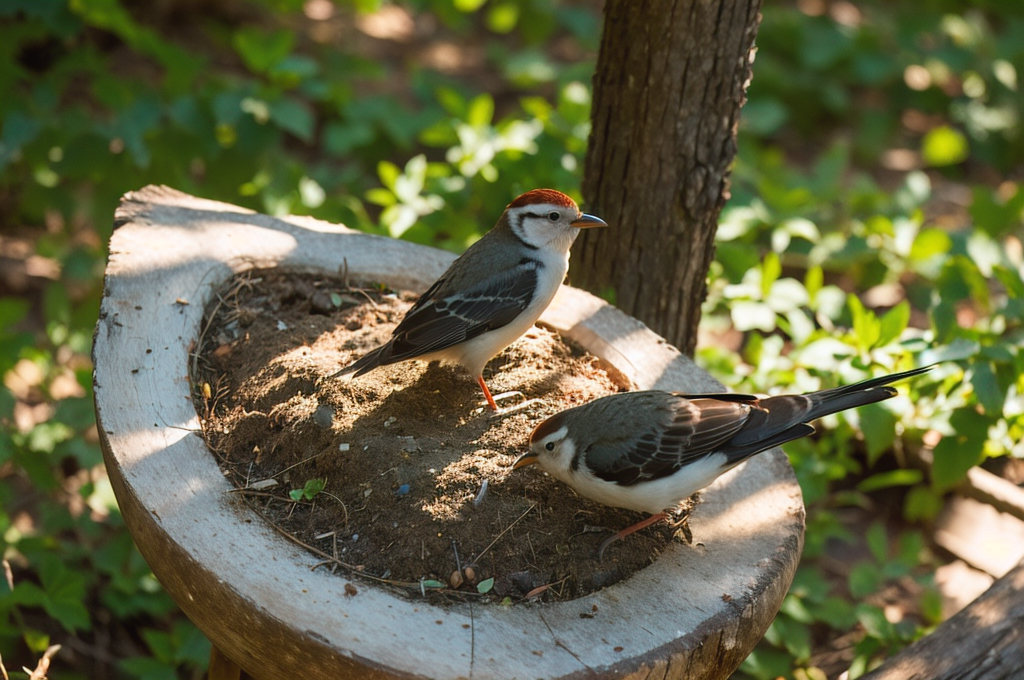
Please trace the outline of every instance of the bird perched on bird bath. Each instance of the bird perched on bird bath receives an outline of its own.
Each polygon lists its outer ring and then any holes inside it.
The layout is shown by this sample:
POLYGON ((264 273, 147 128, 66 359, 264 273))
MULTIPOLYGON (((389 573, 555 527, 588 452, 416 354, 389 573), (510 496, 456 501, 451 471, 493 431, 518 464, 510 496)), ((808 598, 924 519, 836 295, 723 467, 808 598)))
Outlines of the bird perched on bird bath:
POLYGON ((583 213, 569 196, 551 189, 535 189, 521 195, 509 204, 494 227, 462 254, 418 300, 395 329, 389 341, 331 376, 346 375, 357 377, 380 366, 408 360, 438 360, 461 365, 476 378, 491 409, 497 410, 496 403, 483 379, 483 369, 488 361, 532 327, 555 295, 568 270, 569 250, 581 229, 608 225, 599 218, 583 213))
POLYGON ((848 386, 799 395, 784 395, 762 398, 746 394, 683 394, 658 391, 629 392, 604 397, 554 415, 538 425, 530 436, 530 450, 515 461, 513 469, 535 464, 582 495, 606 505, 651 513, 649 518, 623 529, 602 543, 598 556, 613 542, 668 516, 666 512, 715 480, 718 476, 754 455, 816 431, 807 423, 823 416, 891 398, 898 392, 888 384, 929 371, 929 366, 864 381, 848 386))

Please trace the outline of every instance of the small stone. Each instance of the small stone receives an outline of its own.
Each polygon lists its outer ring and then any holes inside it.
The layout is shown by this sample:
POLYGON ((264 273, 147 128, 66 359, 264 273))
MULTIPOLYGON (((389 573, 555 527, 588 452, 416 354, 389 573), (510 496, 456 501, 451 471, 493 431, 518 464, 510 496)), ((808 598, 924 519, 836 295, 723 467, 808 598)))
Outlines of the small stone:
POLYGON ((330 406, 325 404, 317 407, 313 415, 313 422, 319 427, 323 429, 329 429, 333 426, 334 414, 334 409, 330 406))
POLYGON ((410 491, 410 484, 403 484, 398 487, 397 492, 396 490, 397 495, 402 496, 407 495, 410 491))

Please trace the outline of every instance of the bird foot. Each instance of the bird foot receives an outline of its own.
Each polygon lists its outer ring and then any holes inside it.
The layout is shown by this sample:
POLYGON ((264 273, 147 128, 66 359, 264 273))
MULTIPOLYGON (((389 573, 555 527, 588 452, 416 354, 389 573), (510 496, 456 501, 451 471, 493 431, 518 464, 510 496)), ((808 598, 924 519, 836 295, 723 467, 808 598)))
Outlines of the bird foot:
POLYGON ((664 511, 653 515, 614 534, 603 542, 599 548, 598 553, 599 562, 603 562, 603 553, 612 543, 661 520, 667 519, 668 516, 664 511))

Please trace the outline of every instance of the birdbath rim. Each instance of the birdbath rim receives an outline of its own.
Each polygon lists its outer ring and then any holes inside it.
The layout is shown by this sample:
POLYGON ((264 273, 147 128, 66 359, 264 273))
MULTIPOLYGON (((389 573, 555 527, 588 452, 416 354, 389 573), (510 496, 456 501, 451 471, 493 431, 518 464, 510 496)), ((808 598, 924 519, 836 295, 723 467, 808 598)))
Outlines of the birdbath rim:
MULTIPOLYGON (((117 212, 93 352, 97 421, 108 474, 129 529, 158 579, 185 612, 220 650, 256 677, 275 677, 301 667, 305 677, 546 678, 644 676, 652 670, 674 668, 673 677, 726 677, 752 649, 774 617, 791 582, 802 549, 804 518, 801 494, 789 463, 778 449, 759 455, 722 477, 706 490, 690 521, 698 546, 672 545, 649 566, 617 584, 572 601, 513 607, 433 604, 314 567, 319 558, 288 541, 240 504, 201 435, 188 369, 206 305, 230 277, 249 268, 272 266, 333 273, 341 266, 355 279, 380 281, 394 288, 423 291, 455 257, 444 251, 362 233, 307 218, 276 218, 152 185, 124 196, 117 212)), ((641 323, 588 293, 564 285, 540 321, 597 355, 619 379, 637 387, 696 392, 722 391, 721 385, 641 323)))

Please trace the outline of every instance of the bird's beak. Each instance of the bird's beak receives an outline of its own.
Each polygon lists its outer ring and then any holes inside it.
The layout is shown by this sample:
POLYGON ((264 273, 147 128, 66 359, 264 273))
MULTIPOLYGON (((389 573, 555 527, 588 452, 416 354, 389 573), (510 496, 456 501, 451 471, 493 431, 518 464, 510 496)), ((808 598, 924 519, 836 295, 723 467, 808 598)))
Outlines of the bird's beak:
POLYGON ((528 452, 518 457, 511 468, 516 469, 538 463, 538 457, 536 453, 528 452))
POLYGON ((609 225, 606 222, 595 216, 585 213, 581 213, 571 224, 571 226, 582 229, 596 227, 605 227, 609 225))

